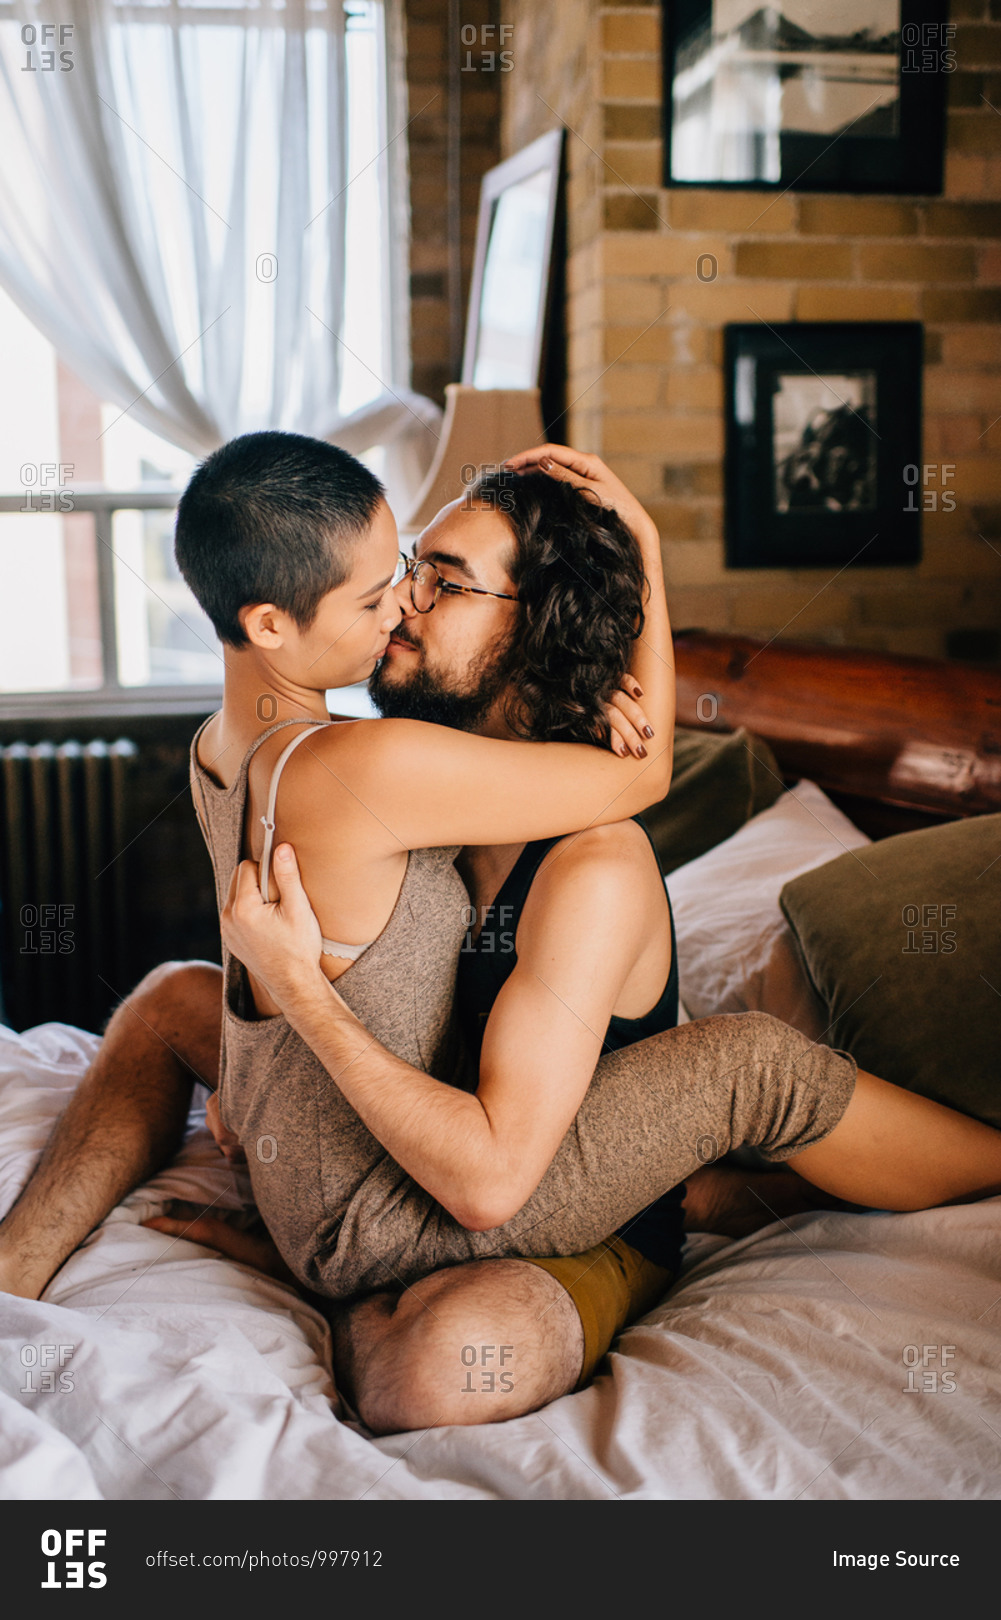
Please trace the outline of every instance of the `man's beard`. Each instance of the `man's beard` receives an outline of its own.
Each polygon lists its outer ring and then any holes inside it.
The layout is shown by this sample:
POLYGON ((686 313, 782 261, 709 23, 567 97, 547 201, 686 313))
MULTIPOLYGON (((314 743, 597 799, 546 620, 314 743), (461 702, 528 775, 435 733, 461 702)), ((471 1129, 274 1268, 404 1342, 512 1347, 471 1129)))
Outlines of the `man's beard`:
POLYGON ((384 717, 415 719, 466 731, 474 731, 487 716, 508 680, 508 650, 506 640, 494 641, 464 673, 461 679, 446 680, 428 667, 423 649, 415 641, 407 644, 416 647, 417 667, 405 680, 386 679, 388 664, 384 659, 369 678, 368 688, 374 704, 384 717))

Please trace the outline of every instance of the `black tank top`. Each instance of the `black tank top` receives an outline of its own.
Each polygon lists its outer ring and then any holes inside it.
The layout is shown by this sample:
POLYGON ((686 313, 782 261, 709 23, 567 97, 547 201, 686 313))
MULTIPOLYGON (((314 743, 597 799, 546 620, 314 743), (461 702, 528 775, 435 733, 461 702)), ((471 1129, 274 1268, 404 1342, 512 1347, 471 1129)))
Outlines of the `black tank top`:
MULTIPOLYGON (((457 1008, 470 1063, 470 1085, 475 1088, 484 1031, 496 998, 517 962, 516 939, 518 925, 534 879, 546 855, 561 840, 560 836, 527 844, 485 915, 479 936, 473 939, 474 918, 459 954, 457 982, 457 1008)), ((673 1188, 620 1229, 618 1234, 654 1264, 677 1271, 684 1239, 682 1203, 686 1187, 673 1188)), ((677 1025, 679 1004, 675 928, 665 886, 672 945, 671 968, 661 996, 649 1012, 636 1020, 612 1016, 605 1034, 603 1052, 615 1051, 677 1025)), ((651 838, 640 817, 635 818, 646 834, 651 838)))

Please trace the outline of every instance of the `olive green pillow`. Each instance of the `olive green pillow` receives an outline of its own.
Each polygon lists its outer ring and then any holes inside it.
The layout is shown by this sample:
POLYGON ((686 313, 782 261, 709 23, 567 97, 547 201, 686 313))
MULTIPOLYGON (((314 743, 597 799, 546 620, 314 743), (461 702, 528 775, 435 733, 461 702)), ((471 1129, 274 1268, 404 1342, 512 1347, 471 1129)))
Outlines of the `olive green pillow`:
POLYGON ((773 753, 764 741, 742 728, 728 734, 679 728, 675 731, 672 781, 669 796, 643 813, 665 876, 729 838, 754 816, 774 803, 786 788, 773 753))
POLYGON ((825 1039, 833 1046, 850 1051, 862 1069, 1001 1127, 1001 814, 991 814, 896 836, 841 856, 788 882, 780 894, 780 905, 796 937, 809 974, 833 1021, 825 1039))

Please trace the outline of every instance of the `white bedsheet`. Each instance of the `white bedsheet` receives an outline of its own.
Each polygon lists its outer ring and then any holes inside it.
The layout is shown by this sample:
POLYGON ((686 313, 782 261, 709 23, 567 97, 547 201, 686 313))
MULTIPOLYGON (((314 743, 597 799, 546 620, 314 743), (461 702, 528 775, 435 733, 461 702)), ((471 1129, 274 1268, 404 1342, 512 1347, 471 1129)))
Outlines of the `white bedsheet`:
MULTIPOLYGON (((1001 1495, 1001 1200, 909 1216, 801 1216, 739 1242, 702 1238, 683 1279, 661 1306, 625 1335, 594 1387, 506 1425, 438 1430, 374 1441, 338 1413, 326 1323, 290 1291, 196 1246, 139 1227, 170 1196, 231 1209, 244 1203, 248 1185, 224 1164, 196 1116, 181 1160, 115 1211, 36 1303, 3 1297, 0 1360, 0 1496, 7 1498, 411 1498, 992 1498, 1001 1495)), ((9 1206, 97 1044, 94 1036, 54 1023, 20 1036, 0 1029, 0 1211, 9 1206)))

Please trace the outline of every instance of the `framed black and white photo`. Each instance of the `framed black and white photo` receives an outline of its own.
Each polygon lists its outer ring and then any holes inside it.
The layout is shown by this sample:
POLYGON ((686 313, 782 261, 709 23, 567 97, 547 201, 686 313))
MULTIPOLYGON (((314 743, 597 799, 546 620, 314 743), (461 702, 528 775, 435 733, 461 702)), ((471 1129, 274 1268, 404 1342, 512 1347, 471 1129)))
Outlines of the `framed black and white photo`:
POLYGON ((762 5, 759 0, 663 0, 665 184, 939 195, 943 178, 945 84, 955 67, 954 28, 948 22, 948 0, 783 0, 777 5, 762 5))
POLYGON ((732 568, 869 566, 916 563, 920 558, 920 508, 914 497, 914 474, 921 460, 922 326, 918 323, 838 323, 734 324, 725 328, 726 416, 726 563, 732 568))

